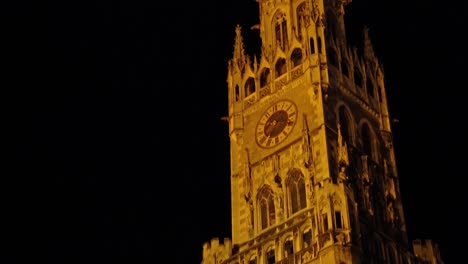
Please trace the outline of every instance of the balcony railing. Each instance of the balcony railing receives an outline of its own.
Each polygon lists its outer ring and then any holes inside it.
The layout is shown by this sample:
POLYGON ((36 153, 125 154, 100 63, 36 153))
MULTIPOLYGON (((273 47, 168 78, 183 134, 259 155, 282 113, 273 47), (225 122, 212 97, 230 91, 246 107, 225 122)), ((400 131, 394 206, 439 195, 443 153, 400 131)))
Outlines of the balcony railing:
POLYGON ((276 79, 275 84, 275 90, 277 91, 281 89, 286 85, 287 85, 288 81, 287 75, 285 75, 281 77, 276 79))

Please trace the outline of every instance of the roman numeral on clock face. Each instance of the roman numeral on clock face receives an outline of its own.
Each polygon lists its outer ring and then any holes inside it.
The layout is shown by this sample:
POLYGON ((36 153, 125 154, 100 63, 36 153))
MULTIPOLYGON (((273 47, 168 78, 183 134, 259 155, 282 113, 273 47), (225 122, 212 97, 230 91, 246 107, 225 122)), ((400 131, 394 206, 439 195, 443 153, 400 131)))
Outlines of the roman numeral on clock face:
POLYGON ((257 144, 261 147, 266 148, 274 147, 284 141, 293 130, 297 117, 297 108, 293 101, 287 100, 281 100, 268 107, 260 117, 255 130, 255 136, 257 144))

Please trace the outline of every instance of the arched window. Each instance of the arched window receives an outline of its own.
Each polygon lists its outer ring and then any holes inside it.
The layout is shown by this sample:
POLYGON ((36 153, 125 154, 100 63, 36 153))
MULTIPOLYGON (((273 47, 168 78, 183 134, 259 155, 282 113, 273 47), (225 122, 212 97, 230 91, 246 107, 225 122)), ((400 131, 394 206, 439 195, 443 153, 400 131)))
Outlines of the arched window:
POLYGON ((305 23, 306 25, 308 18, 309 20, 309 11, 307 8, 305 3, 301 3, 297 8, 296 10, 297 28, 299 40, 302 40, 302 28, 305 27, 305 23))
POLYGON ((286 73, 287 68, 286 67, 286 60, 283 58, 279 58, 276 63, 275 66, 275 72, 276 78, 286 73))
POLYGON ((284 51, 287 45, 287 26, 286 15, 283 13, 279 13, 276 18, 275 31, 276 42, 279 47, 284 51))
POLYGON ((292 53, 291 56, 291 60, 293 64, 293 67, 295 67, 301 64, 302 62, 302 58, 303 58, 302 54, 302 50, 298 48, 295 48, 292 53))
POLYGON ((303 248, 306 248, 310 246, 312 242, 312 231, 310 228, 306 230, 302 233, 302 240, 303 248))
POLYGON ((244 88, 245 88, 244 92, 246 97, 254 93, 255 91, 255 82, 253 77, 249 77, 246 82, 244 88))
POLYGON ((342 215, 341 211, 337 210, 335 210, 335 228, 338 229, 342 229, 343 227, 343 222, 342 215))
POLYGON ((267 259, 266 263, 269 264, 274 264, 276 263, 275 258, 275 252, 273 247, 269 248, 266 252, 266 261, 267 259))
POLYGON ((260 75, 260 86, 261 88, 269 84, 270 82, 270 69, 268 68, 263 68, 260 75))
POLYGON ((300 170, 296 169, 292 169, 289 173, 288 177, 286 181, 287 190, 289 195, 289 200, 290 214, 293 214, 306 207, 306 192, 305 188, 304 177, 300 170))
POLYGON ((262 230, 266 228, 275 224, 276 217, 275 213, 274 198, 274 194, 271 188, 270 188, 266 186, 259 191, 259 204, 260 212, 261 224, 261 228, 262 230))
POLYGON ((286 240, 285 241, 283 246, 284 248, 284 257, 287 258, 294 255, 294 248, 293 241, 292 237, 291 237, 286 240))
POLYGON ((240 100, 240 90, 238 85, 236 85, 235 88, 235 100, 236 102, 240 100))

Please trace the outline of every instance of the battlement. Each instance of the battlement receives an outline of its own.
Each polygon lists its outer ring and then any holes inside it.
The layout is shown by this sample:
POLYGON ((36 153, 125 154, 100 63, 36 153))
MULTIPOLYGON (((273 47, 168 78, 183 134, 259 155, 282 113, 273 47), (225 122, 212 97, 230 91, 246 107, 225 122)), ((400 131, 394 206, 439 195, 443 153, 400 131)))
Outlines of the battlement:
POLYGON ((232 253, 232 243, 230 238, 225 238, 221 244, 218 237, 212 238, 210 242, 205 242, 203 245, 203 257, 202 264, 219 264, 230 257, 232 253))

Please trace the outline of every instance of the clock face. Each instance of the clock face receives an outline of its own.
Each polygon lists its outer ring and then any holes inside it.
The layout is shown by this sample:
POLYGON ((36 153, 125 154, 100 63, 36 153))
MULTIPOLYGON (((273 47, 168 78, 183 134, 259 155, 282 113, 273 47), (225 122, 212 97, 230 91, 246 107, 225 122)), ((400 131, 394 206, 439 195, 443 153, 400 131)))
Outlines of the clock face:
POLYGON ((291 101, 287 100, 282 100, 275 103, 268 108, 263 114, 260 118, 257 124, 255 132, 255 136, 257 144, 262 147, 266 148, 270 148, 275 146, 283 141, 291 132, 296 122, 297 116, 297 108, 295 104, 291 101))

